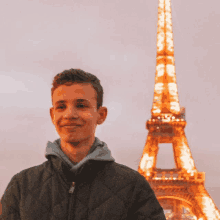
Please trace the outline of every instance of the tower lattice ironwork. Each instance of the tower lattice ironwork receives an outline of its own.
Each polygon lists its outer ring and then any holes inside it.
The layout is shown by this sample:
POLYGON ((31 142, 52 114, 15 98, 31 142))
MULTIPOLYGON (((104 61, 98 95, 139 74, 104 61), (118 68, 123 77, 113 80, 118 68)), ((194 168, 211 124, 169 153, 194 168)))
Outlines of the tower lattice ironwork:
POLYGON ((184 130, 186 125, 185 114, 185 109, 180 107, 178 96, 174 58, 173 33, 172 29, 171 8, 171 4, 170 0, 159 0, 158 15, 157 40, 156 74, 155 79, 153 106, 151 112, 151 118, 147 121, 146 126, 149 131, 141 160, 139 165, 138 170, 148 181, 152 187, 160 203, 164 209, 167 219, 176 219, 219 220, 220 218, 220 213, 204 186, 205 176, 205 172, 198 172, 193 159, 184 130), (176 168, 172 169, 164 169, 156 168, 157 155, 160 143, 171 143, 173 147, 173 151, 176 168))

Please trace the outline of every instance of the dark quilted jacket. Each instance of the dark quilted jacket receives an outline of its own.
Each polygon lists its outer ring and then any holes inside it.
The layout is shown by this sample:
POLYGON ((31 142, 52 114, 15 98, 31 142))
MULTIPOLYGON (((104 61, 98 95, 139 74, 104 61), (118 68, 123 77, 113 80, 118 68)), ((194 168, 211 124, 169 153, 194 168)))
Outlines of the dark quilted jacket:
POLYGON ((112 161, 103 161, 89 160, 83 165, 75 175, 72 174, 68 166, 57 156, 51 155, 47 161, 38 166, 32 167, 22 171, 14 176, 9 183, 1 201, 2 205, 2 212, 0 216, 0 220, 165 220, 164 212, 157 200, 154 193, 146 180, 137 172, 125 166, 112 161))

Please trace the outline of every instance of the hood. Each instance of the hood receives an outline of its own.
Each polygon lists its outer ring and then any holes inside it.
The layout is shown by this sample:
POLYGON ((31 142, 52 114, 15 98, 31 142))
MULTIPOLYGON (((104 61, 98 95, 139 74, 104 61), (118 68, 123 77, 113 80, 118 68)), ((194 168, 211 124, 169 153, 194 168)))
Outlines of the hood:
POLYGON ((96 137, 95 136, 95 140, 88 153, 86 157, 78 163, 75 163, 70 160, 67 156, 61 149, 60 140, 61 142, 60 138, 55 140, 56 141, 52 142, 48 141, 47 146, 45 152, 45 156, 48 160, 50 157, 51 156, 55 156, 59 158, 66 164, 70 167, 70 171, 74 173, 76 173, 76 171, 86 163, 89 161, 107 161, 111 162, 116 160, 111 156, 111 152, 108 148, 107 144, 105 142, 101 141, 96 137))

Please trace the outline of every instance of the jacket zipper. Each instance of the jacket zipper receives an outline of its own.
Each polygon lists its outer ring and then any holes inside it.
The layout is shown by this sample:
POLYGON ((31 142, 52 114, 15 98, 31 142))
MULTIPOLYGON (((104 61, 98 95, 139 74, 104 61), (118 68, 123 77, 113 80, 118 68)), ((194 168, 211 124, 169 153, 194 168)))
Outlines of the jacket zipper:
POLYGON ((72 182, 72 184, 69 190, 69 194, 70 192, 71 194, 74 192, 75 186, 75 182, 72 182))
POLYGON ((72 184, 69 190, 69 207, 68 220, 72 220, 73 209, 72 205, 73 207, 73 200, 72 196, 73 198, 73 193, 75 189, 75 182, 72 182, 72 184))

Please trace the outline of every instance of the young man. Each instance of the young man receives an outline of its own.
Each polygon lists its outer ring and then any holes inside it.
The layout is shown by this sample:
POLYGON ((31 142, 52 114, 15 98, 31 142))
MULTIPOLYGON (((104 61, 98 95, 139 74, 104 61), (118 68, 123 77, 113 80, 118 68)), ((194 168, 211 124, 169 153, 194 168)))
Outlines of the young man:
POLYGON ((52 100, 53 107, 50 108, 51 119, 60 137, 52 143, 48 141, 45 156, 48 160, 40 165, 26 169, 13 176, 6 189, 1 201, 2 207, 2 211, 0 219, 9 220, 110 220, 165 220, 165 215, 148 182, 136 171, 115 162, 105 142, 99 140, 95 135, 96 126, 102 124, 105 120, 107 116, 107 108, 102 106, 103 98, 103 90, 97 77, 91 74, 78 69, 70 69, 56 75, 53 81, 53 86, 51 90, 52 100))

